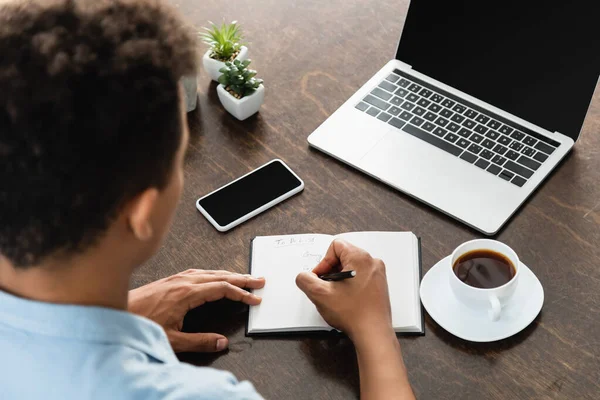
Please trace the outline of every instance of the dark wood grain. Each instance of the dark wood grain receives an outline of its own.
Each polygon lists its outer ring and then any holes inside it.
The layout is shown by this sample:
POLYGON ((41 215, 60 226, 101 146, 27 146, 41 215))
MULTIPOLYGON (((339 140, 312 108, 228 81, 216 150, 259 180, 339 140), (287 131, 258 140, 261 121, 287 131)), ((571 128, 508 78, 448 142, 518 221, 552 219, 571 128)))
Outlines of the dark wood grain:
MULTIPOLYGON (((199 73, 199 110, 189 115, 192 137, 186 165, 186 187, 171 232, 159 253, 137 271, 131 285, 138 286, 192 267, 247 272, 249 240, 256 235, 310 232, 333 233, 364 230, 410 230, 422 237, 424 273, 459 244, 481 235, 436 211, 308 147, 306 137, 395 53, 395 38, 400 34, 409 1, 314 1, 272 0, 260 1, 172 0, 195 26, 202 27, 207 20, 237 19, 244 26, 254 66, 266 83, 266 100, 259 114, 244 122, 237 122, 221 108, 214 86, 204 72, 199 73), (307 182, 305 192, 225 234, 219 233, 195 210, 194 201, 200 196, 276 157, 284 160, 307 182)), ((515 249, 523 261, 536 273, 546 290, 543 311, 527 329, 510 339, 490 344, 474 344, 452 337, 427 316, 427 333, 424 337, 400 339, 411 382, 419 399, 532 399, 597 399, 600 392, 600 164, 600 94, 597 90, 579 141, 569 157, 524 206, 497 238, 515 249)), ((242 379, 250 379, 266 398, 323 399, 358 398, 358 375, 352 344, 343 339, 250 339, 244 337, 245 311, 227 304, 217 304, 211 312, 190 315, 186 324, 194 330, 218 330, 230 336, 231 350, 220 356, 182 355, 184 361, 229 370, 242 379)))

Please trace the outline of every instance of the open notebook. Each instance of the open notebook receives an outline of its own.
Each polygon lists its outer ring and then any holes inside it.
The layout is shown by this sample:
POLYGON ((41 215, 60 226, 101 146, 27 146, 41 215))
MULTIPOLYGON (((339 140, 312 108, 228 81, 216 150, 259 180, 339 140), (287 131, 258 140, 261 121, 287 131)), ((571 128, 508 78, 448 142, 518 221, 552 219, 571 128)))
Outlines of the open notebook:
POLYGON ((329 331, 334 329, 326 323, 304 293, 299 290, 294 282, 298 272, 312 270, 326 253, 331 242, 336 238, 340 238, 366 250, 374 257, 382 259, 385 264, 392 311, 392 322, 396 332, 416 334, 425 334, 419 292, 421 272, 420 251, 420 240, 411 232, 355 232, 336 235, 308 234, 255 237, 251 244, 250 273, 254 276, 262 276, 266 278, 265 288, 254 290, 255 294, 263 298, 261 305, 250 307, 246 335, 293 333, 320 331, 329 331))

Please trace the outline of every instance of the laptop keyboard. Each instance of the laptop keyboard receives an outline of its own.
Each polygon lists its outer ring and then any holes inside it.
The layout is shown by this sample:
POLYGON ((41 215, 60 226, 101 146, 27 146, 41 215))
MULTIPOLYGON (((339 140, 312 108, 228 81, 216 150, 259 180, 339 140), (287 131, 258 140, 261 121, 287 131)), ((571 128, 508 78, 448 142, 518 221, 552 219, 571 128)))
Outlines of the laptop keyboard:
POLYGON ((555 150, 559 143, 511 122, 505 119, 409 75, 400 70, 395 70, 356 105, 357 109, 393 126, 404 132, 424 141, 519 187, 523 186, 555 150))

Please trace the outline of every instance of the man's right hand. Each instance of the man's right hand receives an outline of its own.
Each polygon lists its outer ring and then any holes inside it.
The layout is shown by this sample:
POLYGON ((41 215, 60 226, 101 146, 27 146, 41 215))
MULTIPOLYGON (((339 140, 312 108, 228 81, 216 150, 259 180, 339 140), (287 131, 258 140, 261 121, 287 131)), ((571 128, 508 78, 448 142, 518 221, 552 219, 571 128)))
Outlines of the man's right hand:
POLYGON ((333 240, 324 258, 311 272, 303 272, 296 277, 296 284, 316 306, 318 310, 328 324, 346 333, 353 340, 359 337, 369 336, 371 332, 392 331, 390 303, 384 263, 380 260, 372 258, 367 252, 341 240, 333 240), (331 282, 321 280, 318 276, 333 272, 347 271, 356 270, 356 277, 341 281, 331 282))

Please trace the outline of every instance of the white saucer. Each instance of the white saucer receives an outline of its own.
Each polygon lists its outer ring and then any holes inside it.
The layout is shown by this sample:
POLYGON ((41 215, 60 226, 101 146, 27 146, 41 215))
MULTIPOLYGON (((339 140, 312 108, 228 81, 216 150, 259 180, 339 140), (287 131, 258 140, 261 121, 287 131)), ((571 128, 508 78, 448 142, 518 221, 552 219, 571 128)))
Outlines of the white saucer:
POLYGON ((520 278, 515 292, 507 304, 503 306, 499 321, 491 321, 487 316, 487 310, 478 311, 470 309, 456 299, 450 287, 448 274, 453 272, 450 265, 450 255, 440 261, 429 270, 422 280, 420 288, 420 295, 423 306, 435 322, 450 333, 465 340, 476 342, 491 342, 507 338, 519 332, 528 326, 538 315, 543 305, 544 295, 542 285, 534 274, 528 267, 521 263, 520 278))

